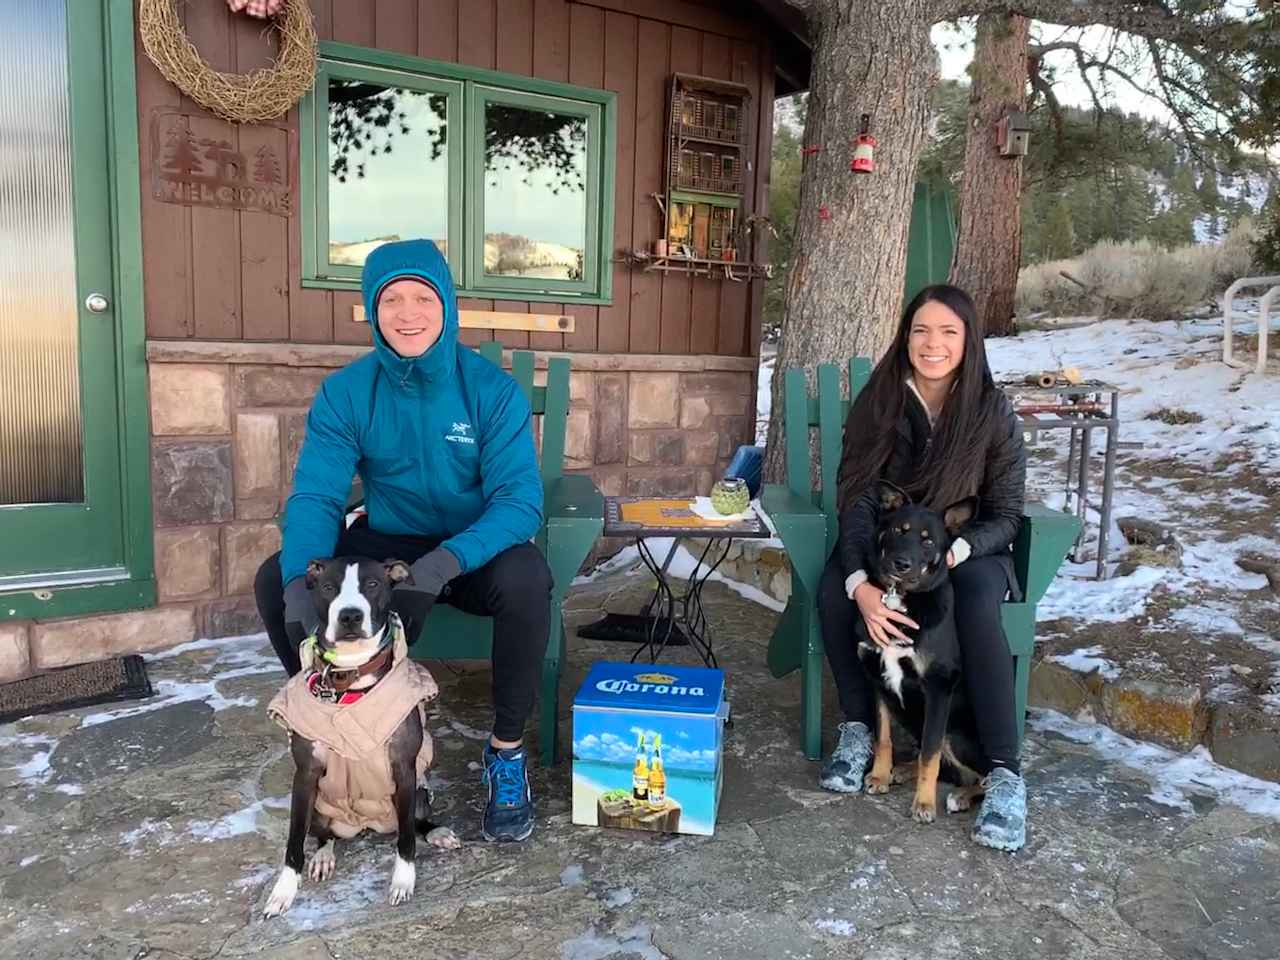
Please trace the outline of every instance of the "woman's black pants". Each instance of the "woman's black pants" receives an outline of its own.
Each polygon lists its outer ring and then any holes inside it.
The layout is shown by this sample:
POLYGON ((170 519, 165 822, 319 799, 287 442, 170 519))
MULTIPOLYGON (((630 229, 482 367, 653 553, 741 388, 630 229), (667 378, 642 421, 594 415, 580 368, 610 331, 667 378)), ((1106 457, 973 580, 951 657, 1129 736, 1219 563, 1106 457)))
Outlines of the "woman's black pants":
MULTIPOLYGON (((1001 621, 1000 606, 1008 589, 1005 568, 996 557, 978 557, 967 560, 949 572, 955 595, 955 617, 967 694, 973 709, 981 745, 990 763, 1018 771, 1018 739, 1015 715, 1014 664, 1001 621)), ((855 603, 845 595, 843 569, 838 554, 833 554, 825 569, 819 587, 818 605, 824 646, 838 692, 840 705, 847 720, 865 722, 872 730, 876 727, 874 690, 856 654, 855 623, 861 615, 855 603)))

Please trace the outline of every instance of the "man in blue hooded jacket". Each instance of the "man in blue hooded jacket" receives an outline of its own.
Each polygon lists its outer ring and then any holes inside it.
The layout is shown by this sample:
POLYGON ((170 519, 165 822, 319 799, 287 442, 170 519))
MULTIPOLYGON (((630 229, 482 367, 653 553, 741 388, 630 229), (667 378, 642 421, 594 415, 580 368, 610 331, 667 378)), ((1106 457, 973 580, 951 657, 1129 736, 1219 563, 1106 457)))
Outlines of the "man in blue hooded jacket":
POLYGON ((345 555, 410 562, 413 580, 396 588, 393 605, 414 639, 437 598, 467 612, 494 617, 491 686, 496 719, 483 752, 484 779, 490 790, 482 830, 489 840, 524 840, 533 830, 533 806, 522 739, 548 638, 551 574, 541 553, 530 541, 542 523, 543 493, 532 435, 530 406, 514 379, 472 350, 458 344, 458 309, 449 267, 432 241, 414 240, 381 245, 369 255, 362 272, 363 305, 371 321, 375 350, 326 378, 313 402, 287 508, 282 551, 261 565, 255 586, 257 604, 276 652, 290 676, 300 669, 298 645, 319 626, 304 580, 308 561, 345 555), (344 529, 344 510, 354 474, 360 474, 367 514, 344 529))

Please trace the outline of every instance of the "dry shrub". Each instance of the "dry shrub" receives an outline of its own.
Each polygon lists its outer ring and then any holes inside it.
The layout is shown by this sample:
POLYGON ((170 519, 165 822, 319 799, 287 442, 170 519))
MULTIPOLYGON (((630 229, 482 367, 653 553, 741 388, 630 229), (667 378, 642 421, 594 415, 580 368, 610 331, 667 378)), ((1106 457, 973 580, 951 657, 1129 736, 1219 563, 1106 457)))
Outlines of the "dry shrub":
POLYGON ((1252 271, 1252 241, 1257 229, 1249 218, 1243 218, 1219 244, 1188 245, 1169 251, 1145 239, 1125 242, 1101 241, 1075 259, 1049 262, 1026 267, 1020 272, 1016 302, 1020 317, 1040 313, 1055 315, 1095 315, 1103 317, 1143 318, 1157 321, 1182 318, 1188 310, 1220 294, 1230 283, 1252 271), (1064 270, 1086 286, 1082 287, 1062 276, 1064 270))
POLYGON ((1232 282, 1243 277, 1264 272, 1254 261, 1254 246, 1258 233, 1258 228, 1253 218, 1244 217, 1234 226, 1221 243, 1214 247, 1216 254, 1213 266, 1213 290, 1215 294, 1223 292, 1232 282))
POLYGON ((1046 312, 1056 315, 1066 315, 1092 312, 1092 299, 1085 289, 1061 276, 1063 270, 1074 275, 1078 268, 1076 260, 1057 260, 1029 266, 1021 271, 1016 292, 1016 308, 1020 316, 1026 317, 1032 314, 1046 312))
POLYGON ((1195 424, 1203 422, 1203 416, 1195 412, 1177 408, 1162 407, 1147 415, 1144 419, 1159 421, 1169 425, 1176 425, 1195 424))

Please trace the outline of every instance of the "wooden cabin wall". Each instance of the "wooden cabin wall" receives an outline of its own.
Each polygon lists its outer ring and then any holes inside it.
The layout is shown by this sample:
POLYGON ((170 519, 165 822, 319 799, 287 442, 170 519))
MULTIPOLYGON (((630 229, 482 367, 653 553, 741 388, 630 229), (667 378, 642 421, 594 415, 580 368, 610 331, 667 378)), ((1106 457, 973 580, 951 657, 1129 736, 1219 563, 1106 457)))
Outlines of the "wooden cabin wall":
MULTIPOLYGON (((772 52, 753 23, 709 6, 670 0, 310 0, 320 38, 610 90, 618 93, 616 196, 612 253, 629 246, 646 250, 661 233, 660 213, 651 195, 662 191, 669 74, 682 71, 745 83, 753 90, 750 117, 753 168, 746 178, 744 213, 766 213, 774 92, 772 52)), ((289 162, 291 183, 298 181, 297 109, 273 125, 236 126, 213 119, 161 77, 137 43, 146 324, 149 338, 358 344, 370 342, 368 325, 350 321, 359 294, 301 287, 301 218, 160 203, 151 196, 150 118, 160 108, 192 115, 197 135, 225 138, 246 155, 267 141, 289 162)), ((544 350, 746 356, 758 354, 764 284, 646 273, 615 264, 611 306, 562 305, 577 320, 573 334, 502 332, 504 345, 544 350)), ((191 40, 215 69, 243 72, 269 64, 275 46, 264 41, 263 24, 206 0, 178 6, 191 40)), ((561 305, 520 301, 463 299, 463 308, 559 313, 561 305)), ((467 330, 461 338, 471 344, 490 337, 485 331, 467 330)), ((753 237, 757 263, 768 255, 762 237, 753 237)))

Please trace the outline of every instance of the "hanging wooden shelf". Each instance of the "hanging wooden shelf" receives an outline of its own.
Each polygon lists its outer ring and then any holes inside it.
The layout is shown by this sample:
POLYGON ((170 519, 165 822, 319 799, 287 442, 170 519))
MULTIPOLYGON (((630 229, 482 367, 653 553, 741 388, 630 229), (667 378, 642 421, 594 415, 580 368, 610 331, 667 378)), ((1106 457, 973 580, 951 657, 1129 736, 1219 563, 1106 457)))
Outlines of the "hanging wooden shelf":
POLYGON ((772 278, 772 265, 675 255, 657 255, 644 251, 628 250, 617 258, 617 262, 640 268, 645 272, 683 273, 715 279, 725 279, 736 282, 772 278))

